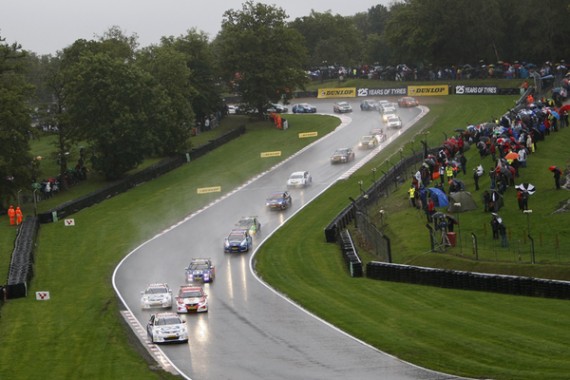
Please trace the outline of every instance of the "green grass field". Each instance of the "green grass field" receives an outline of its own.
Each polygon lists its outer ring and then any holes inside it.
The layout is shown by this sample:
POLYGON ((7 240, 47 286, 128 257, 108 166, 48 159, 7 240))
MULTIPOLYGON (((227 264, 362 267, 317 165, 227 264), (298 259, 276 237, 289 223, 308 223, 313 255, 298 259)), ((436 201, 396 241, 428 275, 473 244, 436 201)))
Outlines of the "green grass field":
MULTIPOLYGON (((278 131, 266 123, 248 124, 248 132, 238 139, 194 162, 153 181, 74 215, 76 227, 67 229, 60 223, 42 225, 33 280, 29 291, 49 290, 53 298, 48 302, 39 302, 30 297, 7 302, 1 310, 0 378, 29 379, 40 373, 47 379, 80 378, 169 379, 174 377, 156 368, 156 364, 145 361, 118 313, 119 306, 111 286, 111 274, 118 261, 140 242, 211 201, 215 195, 195 196, 195 189, 213 177, 226 180, 221 185, 224 193, 276 163, 278 158, 259 160, 259 152, 281 149, 285 158, 309 142, 297 139, 295 133, 317 129, 325 134, 337 125, 337 118, 289 115, 290 131, 278 131), (161 210, 161 218, 156 217, 156 210, 161 210)), ((263 279, 308 309, 348 332, 402 359, 430 368, 465 376, 500 379, 566 379, 570 370, 567 358, 569 336, 570 302, 443 289, 349 278, 337 245, 325 243, 323 229, 346 204, 349 196, 359 196, 358 180, 371 184, 371 167, 385 168, 397 158, 399 146, 393 146, 349 179, 337 184, 298 214, 267 242, 258 253, 256 267, 263 279)), ((400 140, 405 151, 419 150, 419 139, 427 139, 431 146, 442 142, 443 134, 468 123, 486 120, 512 106, 514 97, 447 97, 429 106, 433 110, 400 140), (421 133, 430 126, 429 134, 421 133)), ((453 251, 445 255, 425 253, 420 221, 396 214, 408 212, 404 189, 398 189, 382 206, 403 204, 391 211, 388 219, 399 262, 454 265, 474 262, 453 251)), ((565 265, 535 265, 490 261, 484 263, 491 272, 524 269, 541 275, 541 270, 569 272, 565 265)), ((550 148, 550 138, 531 160, 567 160, 566 151, 550 148)), ((4 259, 11 251, 15 232, 3 223, 0 227, 0 242, 4 259)), ((527 168, 529 179, 546 191, 550 178, 535 178, 527 168)), ((531 197, 531 206, 535 209, 541 201, 531 197)), ((548 193, 544 200, 554 203, 553 194, 548 193)))

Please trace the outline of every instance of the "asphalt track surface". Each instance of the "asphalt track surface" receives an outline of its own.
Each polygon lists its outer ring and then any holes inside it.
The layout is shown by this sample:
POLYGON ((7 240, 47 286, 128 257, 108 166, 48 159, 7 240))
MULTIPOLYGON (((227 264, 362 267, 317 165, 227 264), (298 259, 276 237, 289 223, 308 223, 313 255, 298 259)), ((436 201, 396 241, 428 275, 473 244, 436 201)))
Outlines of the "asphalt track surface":
MULTIPOLYGON (((258 176, 207 207, 192 214, 179 223, 143 244, 128 255, 116 268, 113 278, 114 288, 126 307, 144 328, 153 311, 143 311, 140 307, 140 292, 151 282, 167 282, 176 294, 179 286, 185 284, 184 269, 193 257, 211 257, 216 267, 216 280, 204 286, 209 296, 209 313, 185 315, 189 332, 189 344, 161 345, 159 349, 184 378, 196 380, 209 379, 255 380, 280 379, 385 379, 393 380, 416 379, 458 379, 454 376, 430 371, 399 360, 355 339, 298 307, 257 278, 253 271, 255 249, 290 217, 340 178, 347 176, 374 154, 357 148, 359 138, 374 128, 382 127, 378 112, 360 111, 357 100, 352 100, 354 112, 341 116, 342 124, 335 132, 329 134, 271 170, 258 176), (253 253, 229 254, 223 252, 223 240, 241 216, 257 215, 262 225, 260 234, 254 237, 253 253), (290 172, 309 169, 313 177, 313 184, 308 188, 291 190, 293 203, 291 208, 282 212, 266 210, 265 199, 271 192, 285 189, 290 172), (351 146, 357 154, 353 163, 332 165, 329 159, 335 148, 351 146)), ((391 142, 420 115, 422 108, 398 109, 404 125, 403 130, 388 130, 388 140, 380 145, 379 150, 391 142)), ((333 100, 312 101, 318 108, 318 113, 332 113, 333 100)))

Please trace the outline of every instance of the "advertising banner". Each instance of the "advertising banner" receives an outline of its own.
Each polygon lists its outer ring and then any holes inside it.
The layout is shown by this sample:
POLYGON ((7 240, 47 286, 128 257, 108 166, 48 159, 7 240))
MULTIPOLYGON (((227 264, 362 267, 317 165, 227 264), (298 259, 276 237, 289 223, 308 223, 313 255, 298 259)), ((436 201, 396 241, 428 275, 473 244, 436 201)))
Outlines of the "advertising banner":
POLYGON ((408 96, 436 96, 449 95, 449 85, 425 85, 423 86, 408 86, 408 96))
POLYGON ((498 95, 498 90, 497 86, 475 86, 459 85, 455 85, 455 94, 458 95, 498 95))
POLYGON ((356 89, 354 86, 349 88, 336 88, 318 89, 318 98, 341 98, 356 97, 356 89))
POLYGON ((407 96, 407 87, 402 87, 400 88, 358 88, 357 95, 359 97, 382 96, 407 96))

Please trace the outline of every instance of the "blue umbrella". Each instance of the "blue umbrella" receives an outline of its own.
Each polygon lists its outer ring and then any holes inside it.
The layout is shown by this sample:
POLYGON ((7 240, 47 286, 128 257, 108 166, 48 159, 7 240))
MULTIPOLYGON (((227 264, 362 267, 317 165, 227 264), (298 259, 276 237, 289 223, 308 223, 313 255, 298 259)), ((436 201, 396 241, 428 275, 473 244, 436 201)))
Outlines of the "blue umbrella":
POLYGON ((431 187, 430 189, 429 187, 430 196, 434 202, 437 208, 438 207, 446 207, 450 204, 449 203, 446 193, 440 189, 439 188, 431 187))
POLYGON ((560 115, 555 111, 554 110, 550 110, 550 112, 556 119, 560 119, 560 115))

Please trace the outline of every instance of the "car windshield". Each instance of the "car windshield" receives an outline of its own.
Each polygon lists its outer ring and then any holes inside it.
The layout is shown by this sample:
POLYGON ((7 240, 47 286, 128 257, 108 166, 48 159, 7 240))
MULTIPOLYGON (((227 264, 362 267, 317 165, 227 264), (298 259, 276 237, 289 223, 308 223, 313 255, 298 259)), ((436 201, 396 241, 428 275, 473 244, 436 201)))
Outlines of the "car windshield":
POLYGON ((345 149, 340 149, 335 151, 335 155, 345 155, 347 154, 347 150, 345 149))
POLYGON ((290 179, 301 179, 305 176, 301 173, 295 173, 290 176, 290 179))
POLYGON ((362 138, 361 136, 361 141, 365 142, 368 141, 372 140, 373 138, 373 136, 363 136, 362 138))
POLYGON ((146 294, 163 294, 168 292, 166 288, 164 287, 150 287, 146 289, 146 294))
POLYGON ((188 290, 186 291, 181 291, 180 297, 185 298, 197 298, 202 296, 202 295, 201 291, 197 290, 188 290))
POLYGON ((241 241, 245 238, 245 234, 242 232, 238 232, 240 233, 231 233, 228 238, 229 241, 241 241))
POLYGON ((175 316, 168 316, 170 317, 165 317, 157 318, 155 321, 155 325, 159 326, 170 325, 176 325, 181 324, 181 321, 179 317, 175 316))
POLYGON ((193 263, 190 265, 190 269, 193 270, 205 270, 209 269, 209 265, 206 263, 193 263))
POLYGON ((254 220, 252 219, 241 219, 238 223, 238 225, 243 226, 249 227, 250 225, 254 224, 254 220))
POLYGON ((283 198, 283 194, 281 193, 277 193, 279 194, 275 194, 271 195, 269 199, 272 200, 282 200, 283 198))

